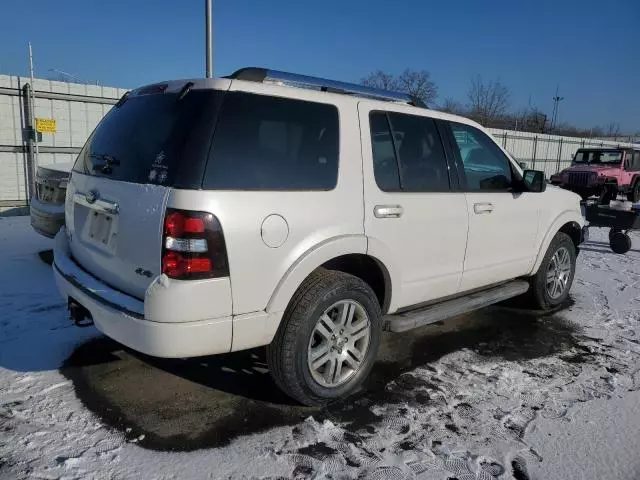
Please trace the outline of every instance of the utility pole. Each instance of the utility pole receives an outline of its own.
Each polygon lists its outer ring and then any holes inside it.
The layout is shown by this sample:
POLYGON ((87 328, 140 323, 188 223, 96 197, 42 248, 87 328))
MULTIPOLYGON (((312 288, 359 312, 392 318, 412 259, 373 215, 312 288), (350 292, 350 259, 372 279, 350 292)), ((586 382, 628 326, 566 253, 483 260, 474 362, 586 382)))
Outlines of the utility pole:
POLYGON ((212 0, 205 0, 206 33, 206 78, 213 78, 213 50, 212 27, 212 0))
POLYGON ((553 98, 553 109, 551 125, 550 129, 553 130, 553 128, 557 126, 557 122, 559 106, 559 102, 565 99, 563 98, 565 97, 560 97, 558 94, 559 86, 557 86, 555 95, 553 98))

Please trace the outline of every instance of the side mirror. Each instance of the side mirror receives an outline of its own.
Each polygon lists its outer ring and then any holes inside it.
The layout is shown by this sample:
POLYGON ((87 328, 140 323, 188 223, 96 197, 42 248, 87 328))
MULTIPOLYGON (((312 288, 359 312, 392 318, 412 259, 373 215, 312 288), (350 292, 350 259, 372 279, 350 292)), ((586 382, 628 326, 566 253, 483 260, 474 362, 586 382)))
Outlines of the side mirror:
POLYGON ((525 170, 523 173, 523 180, 525 191, 540 193, 545 191, 547 183, 545 179, 545 175, 543 171, 529 170, 525 170))
POLYGON ((526 170, 527 167, 526 162, 522 161, 517 163, 519 164, 519 166, 524 170, 526 170))

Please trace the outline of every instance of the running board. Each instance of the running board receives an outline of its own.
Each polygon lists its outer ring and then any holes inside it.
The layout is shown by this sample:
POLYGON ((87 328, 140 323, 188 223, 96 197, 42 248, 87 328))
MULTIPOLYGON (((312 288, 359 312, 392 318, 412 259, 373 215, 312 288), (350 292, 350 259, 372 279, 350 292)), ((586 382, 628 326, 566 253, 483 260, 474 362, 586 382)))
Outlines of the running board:
POLYGON ((521 280, 516 280, 484 290, 472 293, 461 297, 420 308, 397 314, 383 316, 384 324, 384 330, 394 332, 402 332, 473 311, 525 293, 529 288, 529 283, 521 280))

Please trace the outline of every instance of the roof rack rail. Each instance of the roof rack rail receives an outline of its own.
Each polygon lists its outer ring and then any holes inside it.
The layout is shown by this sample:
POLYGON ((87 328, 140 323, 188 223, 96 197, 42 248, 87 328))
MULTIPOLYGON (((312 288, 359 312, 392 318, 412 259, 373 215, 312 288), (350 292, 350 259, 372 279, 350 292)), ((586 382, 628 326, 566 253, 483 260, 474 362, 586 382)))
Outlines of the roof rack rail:
POLYGON ((426 107, 423 103, 408 94, 381 89, 350 83, 297 74, 257 67, 247 67, 238 70, 225 78, 257 82, 260 83, 269 83, 343 94, 358 96, 373 99, 407 104, 422 107, 426 107))

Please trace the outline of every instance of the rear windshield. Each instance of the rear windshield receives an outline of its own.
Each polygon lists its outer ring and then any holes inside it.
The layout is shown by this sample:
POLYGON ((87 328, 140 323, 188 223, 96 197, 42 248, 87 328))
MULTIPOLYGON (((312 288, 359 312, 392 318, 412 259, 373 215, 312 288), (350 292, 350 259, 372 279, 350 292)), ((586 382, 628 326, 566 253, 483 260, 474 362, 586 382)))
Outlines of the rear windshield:
POLYGON ((603 151, 605 150, 578 150, 574 158, 574 163, 585 164, 620 164, 622 161, 622 152, 617 150, 603 151))
POLYGON ((280 190, 330 190, 336 186, 338 172, 339 124, 337 107, 331 105, 292 99, 239 92, 229 92, 225 96, 216 127, 211 152, 206 169, 203 185, 205 189, 280 190))
POLYGON ((177 93, 160 93, 130 97, 111 109, 89 137, 74 166, 76 172, 128 182, 181 186, 200 185, 211 137, 211 125, 215 118, 215 112, 222 93, 211 90, 193 90, 181 96, 177 93), (184 181, 185 174, 191 177, 191 181, 184 181))

